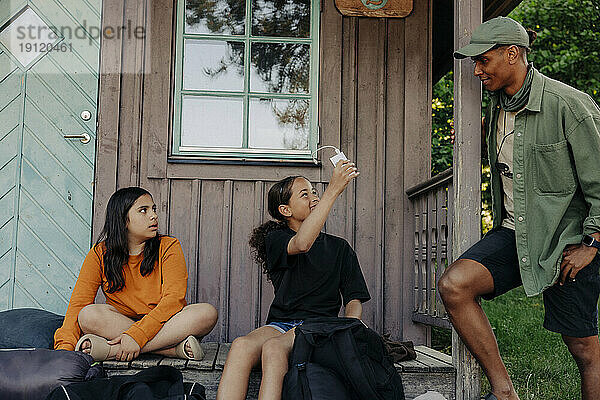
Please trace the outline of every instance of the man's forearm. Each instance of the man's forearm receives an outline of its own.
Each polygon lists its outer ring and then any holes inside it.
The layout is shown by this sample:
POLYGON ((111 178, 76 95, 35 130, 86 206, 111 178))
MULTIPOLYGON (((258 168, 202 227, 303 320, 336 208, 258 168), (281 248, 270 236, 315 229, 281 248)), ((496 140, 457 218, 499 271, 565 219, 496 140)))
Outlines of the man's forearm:
POLYGON ((352 300, 346 304, 345 309, 345 316, 348 317, 354 318, 361 319, 362 315, 362 304, 360 300, 354 299, 356 300, 352 300))

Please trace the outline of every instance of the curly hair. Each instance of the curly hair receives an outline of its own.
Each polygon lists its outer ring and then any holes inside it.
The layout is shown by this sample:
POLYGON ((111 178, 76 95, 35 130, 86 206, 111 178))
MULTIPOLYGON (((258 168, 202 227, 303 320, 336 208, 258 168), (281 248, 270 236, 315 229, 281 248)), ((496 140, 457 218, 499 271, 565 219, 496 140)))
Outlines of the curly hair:
POLYGON ((269 281, 271 277, 266 267, 266 247, 265 240, 268 234, 272 231, 288 227, 286 217, 281 214, 278 206, 288 204, 292 194, 292 186, 295 180, 303 176, 289 176, 273 184, 268 193, 268 211, 273 220, 268 221, 253 229, 249 239, 249 243, 254 261, 261 267, 263 272, 267 275, 269 281))

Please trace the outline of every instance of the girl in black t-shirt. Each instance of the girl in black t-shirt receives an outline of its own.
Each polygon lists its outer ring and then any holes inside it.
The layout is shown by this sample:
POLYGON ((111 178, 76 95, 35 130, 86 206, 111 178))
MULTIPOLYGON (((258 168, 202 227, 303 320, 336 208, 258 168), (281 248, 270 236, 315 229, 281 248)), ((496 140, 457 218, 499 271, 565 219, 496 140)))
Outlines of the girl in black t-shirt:
POLYGON ((370 298, 356 255, 348 243, 343 239, 320 232, 336 199, 345 189, 351 180, 359 175, 354 164, 347 161, 340 161, 336 166, 329 184, 321 199, 308 180, 300 176, 288 177, 274 184, 268 192, 268 213, 277 221, 270 221, 254 229, 249 242, 256 260, 273 284, 275 296, 269 312, 266 325, 234 340, 230 349, 218 389, 217 400, 242 400, 246 398, 249 377, 252 367, 262 361, 262 378, 259 396, 261 400, 281 398, 283 379, 288 367, 288 357, 293 345, 295 328, 306 318, 318 316, 337 316, 343 301, 346 317, 362 318, 362 303, 370 298))

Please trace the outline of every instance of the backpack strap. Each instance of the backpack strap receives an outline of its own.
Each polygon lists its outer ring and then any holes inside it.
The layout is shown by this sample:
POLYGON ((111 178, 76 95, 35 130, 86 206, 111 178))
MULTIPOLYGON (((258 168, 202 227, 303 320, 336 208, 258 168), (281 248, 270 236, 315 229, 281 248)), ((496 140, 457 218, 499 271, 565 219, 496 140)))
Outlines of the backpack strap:
POLYGON ((338 334, 332 336, 331 339, 336 347, 336 353, 341 364, 346 372, 348 381, 361 399, 366 399, 381 400, 381 397, 373 387, 365 372, 361 361, 358 356, 359 352, 351 329, 338 331, 338 334))
POLYGON ((71 400, 70 396, 69 395, 67 390, 64 385, 59 386, 61 387, 64 392, 65 395, 67 400, 71 400))
POLYGON ((314 341, 311 334, 303 331, 295 330, 295 337, 290 359, 289 365, 291 366, 309 362, 312 356, 314 348, 314 341))
POLYGON ((136 383, 154 383, 158 381, 162 381, 169 382, 170 386, 168 390, 168 394, 169 398, 180 396, 183 398, 184 394, 183 381, 181 372, 173 367, 167 366, 154 366, 141 371, 129 377, 121 383, 118 389, 118 398, 124 394, 128 388, 136 383))

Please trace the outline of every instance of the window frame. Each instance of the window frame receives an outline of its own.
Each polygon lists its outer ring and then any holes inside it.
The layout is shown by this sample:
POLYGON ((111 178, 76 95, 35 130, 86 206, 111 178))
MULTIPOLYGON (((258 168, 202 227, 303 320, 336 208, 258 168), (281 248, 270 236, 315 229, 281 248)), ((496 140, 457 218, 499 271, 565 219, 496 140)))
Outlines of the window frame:
POLYGON ((170 155, 175 157, 232 160, 257 160, 294 161, 313 160, 312 154, 316 150, 319 140, 318 112, 320 21, 320 0, 311 0, 310 38, 276 37, 252 36, 252 0, 246 0, 245 35, 229 35, 185 33, 185 12, 186 0, 178 0, 176 14, 177 18, 175 59, 174 102, 172 121, 173 127, 171 138, 170 155), (203 97, 238 98, 243 99, 243 115, 242 148, 199 147, 181 146, 182 115, 183 95, 203 97), (310 111, 308 149, 304 150, 282 149, 254 149, 248 147, 249 129, 249 111, 250 101, 255 98, 290 99, 308 99, 310 111), (225 41, 236 41, 244 44, 244 92, 205 90, 183 90, 183 69, 185 54, 184 50, 186 39, 225 41), (251 46, 253 42, 264 43, 297 43, 310 45, 309 86, 309 94, 250 92, 250 66, 251 46))

